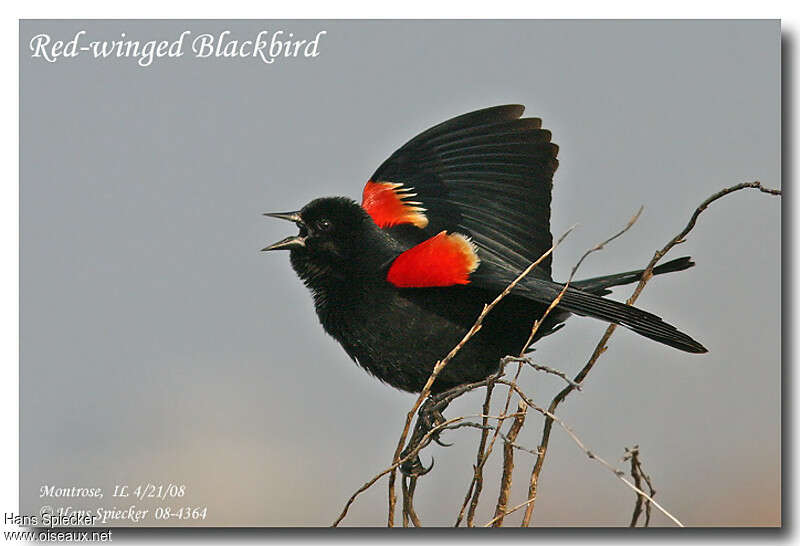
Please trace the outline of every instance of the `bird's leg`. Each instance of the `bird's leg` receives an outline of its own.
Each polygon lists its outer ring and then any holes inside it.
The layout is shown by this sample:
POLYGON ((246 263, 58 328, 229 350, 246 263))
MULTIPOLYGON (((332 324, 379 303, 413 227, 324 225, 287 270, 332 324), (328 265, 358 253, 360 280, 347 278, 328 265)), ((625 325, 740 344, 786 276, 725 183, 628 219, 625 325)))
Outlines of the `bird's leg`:
MULTIPOLYGON (((433 431, 446 421, 442 413, 452 400, 464 393, 475 388, 475 384, 466 384, 429 396, 419 408, 413 433, 401 455, 401 459, 414 450, 421 450, 433 441, 444 447, 452 445, 442 442, 439 437, 441 431, 433 431)), ((414 457, 403 463, 400 468, 402 473, 409 476, 420 476, 429 472, 433 466, 433 461, 427 469, 423 466, 417 453, 414 457)))
POLYGON ((419 451, 428 445, 434 437, 438 436, 437 432, 429 436, 428 433, 444 420, 441 414, 441 409, 431 407, 435 405, 434 397, 428 397, 417 412, 417 419, 411 436, 405 448, 400 455, 402 459, 412 452, 416 450, 417 454, 403 463, 400 467, 401 472, 408 476, 421 476, 428 473, 433 468, 433 461, 427 469, 423 466, 419 457, 419 451))

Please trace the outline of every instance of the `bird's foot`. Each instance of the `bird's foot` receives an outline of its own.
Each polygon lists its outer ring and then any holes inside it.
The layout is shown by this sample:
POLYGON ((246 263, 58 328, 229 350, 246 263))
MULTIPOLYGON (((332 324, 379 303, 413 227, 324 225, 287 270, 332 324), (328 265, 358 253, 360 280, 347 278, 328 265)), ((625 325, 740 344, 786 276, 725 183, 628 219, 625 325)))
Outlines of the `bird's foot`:
MULTIPOLYGON (((411 477, 418 477, 423 476, 429 472, 434 467, 434 460, 432 459, 430 465, 426 468, 422 463, 419 455, 415 455, 415 456, 407 460, 400 465, 400 470, 403 475, 411 477)), ((409 454, 414 448, 412 447, 407 447, 401 454, 401 458, 403 458, 409 454)))
POLYGON ((433 468, 433 459, 430 466, 425 469, 419 458, 419 452, 432 441, 443 447, 448 447, 452 444, 441 441, 439 428, 446 422, 442 412, 453 399, 464 392, 464 387, 456 387, 456 388, 429 396, 421 406, 417 413, 417 418, 412 435, 401 455, 401 459, 416 450, 417 454, 401 464, 400 468, 402 473, 409 476, 421 476, 428 473, 433 468))

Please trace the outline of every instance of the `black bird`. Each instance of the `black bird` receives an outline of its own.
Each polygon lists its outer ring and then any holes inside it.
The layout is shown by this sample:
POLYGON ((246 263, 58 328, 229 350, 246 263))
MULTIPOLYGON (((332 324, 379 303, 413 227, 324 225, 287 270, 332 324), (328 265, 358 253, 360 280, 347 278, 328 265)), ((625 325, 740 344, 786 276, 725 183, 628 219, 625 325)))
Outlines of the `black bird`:
MULTIPOLYGON (((551 248, 550 213, 552 178, 556 169, 558 148, 537 118, 522 118, 523 105, 506 105, 484 109, 453 118, 423 132, 398 149, 375 172, 365 186, 361 205, 343 196, 316 199, 297 212, 265 214, 296 223, 300 232, 262 250, 289 249, 292 267, 314 295, 315 309, 324 328, 360 366, 390 385, 409 392, 421 392, 434 366, 465 336, 486 303, 490 302, 526 267, 551 248)), ((564 286, 551 280, 551 260, 549 256, 486 317, 483 327, 444 369, 434 385, 433 393, 483 379, 497 370, 501 357, 522 353, 534 323, 564 286)), ((557 330, 571 313, 621 325, 648 338, 690 353, 707 352, 701 344, 649 312, 601 297, 610 292, 609 287, 636 282, 641 277, 641 270, 573 282, 561 301, 540 327, 536 340, 557 330)), ((655 274, 684 270, 695 264, 686 256, 656 267, 655 274)))

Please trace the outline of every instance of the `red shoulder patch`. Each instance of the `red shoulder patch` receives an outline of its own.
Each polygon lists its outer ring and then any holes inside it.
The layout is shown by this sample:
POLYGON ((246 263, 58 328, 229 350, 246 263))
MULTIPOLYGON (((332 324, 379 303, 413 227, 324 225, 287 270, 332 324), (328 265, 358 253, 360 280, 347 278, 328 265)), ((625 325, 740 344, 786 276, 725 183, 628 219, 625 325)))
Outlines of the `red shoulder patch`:
POLYGON ((362 207, 379 227, 384 228, 400 224, 412 224, 420 228, 428 226, 428 220, 424 213, 425 209, 421 207, 421 203, 417 201, 409 201, 408 199, 414 197, 413 188, 405 188, 402 183, 382 182, 374 182, 370 180, 365 185, 362 198, 362 207))
POLYGON ((396 258, 388 271, 387 280, 394 285, 400 287, 442 287, 469 283, 469 275, 476 270, 480 262, 475 246, 466 236, 457 233, 449 234, 444 231, 405 251, 396 258))

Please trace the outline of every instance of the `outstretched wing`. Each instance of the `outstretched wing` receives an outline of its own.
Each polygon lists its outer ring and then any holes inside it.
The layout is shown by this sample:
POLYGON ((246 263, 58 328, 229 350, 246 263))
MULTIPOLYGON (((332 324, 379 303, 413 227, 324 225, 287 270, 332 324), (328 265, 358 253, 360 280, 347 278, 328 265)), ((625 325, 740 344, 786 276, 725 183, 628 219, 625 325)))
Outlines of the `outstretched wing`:
MULTIPOLYGON (((541 128, 539 119, 520 119, 524 106, 510 105, 485 109, 453 118, 422 133, 404 145, 382 164, 365 186, 362 205, 378 225, 404 238, 410 247, 395 258, 388 269, 387 280, 398 287, 430 287, 468 284, 499 293, 526 267, 551 248, 552 238, 549 227, 552 177, 557 167, 557 146, 550 142, 550 132, 541 128)), ((707 352, 701 344, 651 313, 591 293, 605 294, 608 286, 631 282, 640 276, 640 270, 585 281, 567 289, 558 307, 562 310, 622 325, 644 336, 688 352, 707 352)), ((550 280, 551 262, 549 257, 511 292, 539 303, 551 303, 564 286, 550 280)), ((665 265, 663 272, 690 267, 691 261, 679 260, 665 265)))
MULTIPOLYGON (((465 234, 477 246, 481 262, 518 272, 551 248, 550 213, 552 178, 557 166, 557 145, 550 143, 551 133, 541 128, 541 119, 520 118, 524 110, 522 105, 504 105, 480 110, 448 120, 418 135, 395 152, 377 169, 364 188, 362 206, 379 226, 389 229, 411 231, 419 243, 444 231, 465 234)), ((551 261, 549 256, 532 274, 550 279, 551 261)))

